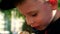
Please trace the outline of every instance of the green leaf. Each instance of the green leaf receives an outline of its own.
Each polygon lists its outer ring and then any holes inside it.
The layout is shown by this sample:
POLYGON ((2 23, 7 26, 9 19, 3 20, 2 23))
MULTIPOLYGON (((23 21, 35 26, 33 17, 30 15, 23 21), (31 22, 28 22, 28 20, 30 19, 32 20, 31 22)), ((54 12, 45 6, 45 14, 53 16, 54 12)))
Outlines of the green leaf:
POLYGON ((0 4, 1 2, 3 0, 0 0, 0 4))

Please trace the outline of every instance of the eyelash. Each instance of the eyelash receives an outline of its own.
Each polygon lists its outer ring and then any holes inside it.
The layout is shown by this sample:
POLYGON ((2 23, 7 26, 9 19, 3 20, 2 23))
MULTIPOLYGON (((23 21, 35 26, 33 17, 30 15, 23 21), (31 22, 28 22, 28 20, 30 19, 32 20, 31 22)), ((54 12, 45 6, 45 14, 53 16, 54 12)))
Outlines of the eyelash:
POLYGON ((37 16, 37 13, 36 13, 31 16, 33 17, 37 16))

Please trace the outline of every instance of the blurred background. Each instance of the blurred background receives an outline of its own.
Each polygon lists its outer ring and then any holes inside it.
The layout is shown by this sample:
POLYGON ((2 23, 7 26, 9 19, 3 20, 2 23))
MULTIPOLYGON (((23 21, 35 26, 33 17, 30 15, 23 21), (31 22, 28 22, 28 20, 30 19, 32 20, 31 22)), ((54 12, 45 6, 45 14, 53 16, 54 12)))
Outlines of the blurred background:
MULTIPOLYGON (((8 10, 0 10, 0 34, 19 34, 22 30, 22 26, 25 21, 25 19, 23 15, 15 8, 8 10)), ((58 0, 58 9, 60 9, 60 0, 58 0)), ((24 25, 23 27, 25 27, 24 25)))
POLYGON ((22 24, 25 22, 24 17, 22 14, 21 15, 15 7, 14 9, 6 10, 0 10, 0 34, 20 34, 18 33, 22 31, 22 24))

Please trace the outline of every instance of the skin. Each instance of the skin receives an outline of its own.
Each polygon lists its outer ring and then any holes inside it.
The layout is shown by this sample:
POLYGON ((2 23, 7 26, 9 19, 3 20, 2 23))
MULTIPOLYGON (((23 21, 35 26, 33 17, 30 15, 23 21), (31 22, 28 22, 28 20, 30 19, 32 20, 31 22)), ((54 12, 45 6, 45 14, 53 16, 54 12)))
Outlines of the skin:
MULTIPOLYGON (((52 20, 51 21, 52 15, 52 9, 57 9, 57 5, 53 6, 56 8, 52 8, 51 4, 47 3, 49 2, 45 2, 42 0, 26 0, 25 2, 20 5, 21 4, 17 4, 17 6, 16 6, 19 11, 25 16, 27 24, 30 25, 30 26, 35 28, 39 30, 43 30, 49 25, 52 20)), ((60 12, 57 12, 56 15, 58 15, 54 17, 57 19, 59 18, 59 14, 60 12)))

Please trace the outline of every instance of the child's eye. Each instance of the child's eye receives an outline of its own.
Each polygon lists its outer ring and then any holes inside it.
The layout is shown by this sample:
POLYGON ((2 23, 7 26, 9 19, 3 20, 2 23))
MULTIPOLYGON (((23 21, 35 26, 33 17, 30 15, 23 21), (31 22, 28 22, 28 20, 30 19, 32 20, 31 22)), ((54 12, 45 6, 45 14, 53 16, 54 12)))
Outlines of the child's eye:
POLYGON ((37 13, 33 14, 32 13, 32 17, 38 16, 37 15, 37 13))

